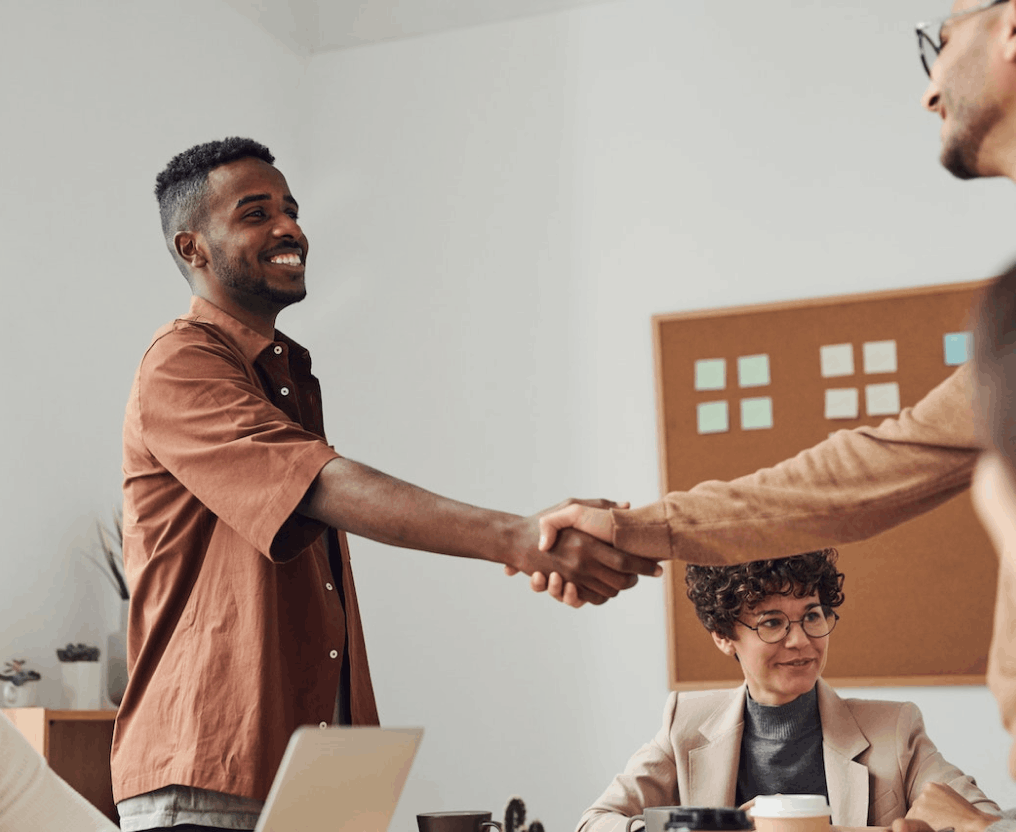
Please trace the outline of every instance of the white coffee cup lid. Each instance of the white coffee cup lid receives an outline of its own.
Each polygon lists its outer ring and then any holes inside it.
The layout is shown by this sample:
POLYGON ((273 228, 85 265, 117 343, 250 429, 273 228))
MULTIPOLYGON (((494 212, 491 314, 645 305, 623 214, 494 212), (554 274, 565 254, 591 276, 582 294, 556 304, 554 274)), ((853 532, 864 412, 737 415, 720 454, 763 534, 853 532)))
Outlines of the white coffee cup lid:
POLYGON ((831 812, 826 798, 821 795, 778 795, 757 796, 750 811, 753 817, 774 818, 795 818, 829 816, 831 812))

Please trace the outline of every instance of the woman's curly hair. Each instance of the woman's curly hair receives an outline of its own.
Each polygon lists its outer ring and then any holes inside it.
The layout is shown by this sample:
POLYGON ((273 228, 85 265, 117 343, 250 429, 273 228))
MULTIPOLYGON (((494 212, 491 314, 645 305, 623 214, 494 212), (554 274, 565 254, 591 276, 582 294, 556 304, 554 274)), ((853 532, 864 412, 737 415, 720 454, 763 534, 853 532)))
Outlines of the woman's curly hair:
POLYGON ((735 636, 734 623, 744 609, 753 607, 768 596, 776 594, 803 598, 816 593, 822 606, 839 607, 845 599, 842 590, 844 575, 835 569, 838 552, 832 548, 822 550, 788 557, 720 567, 687 565, 686 570, 687 595, 694 605, 699 618, 708 631, 730 638, 735 636))

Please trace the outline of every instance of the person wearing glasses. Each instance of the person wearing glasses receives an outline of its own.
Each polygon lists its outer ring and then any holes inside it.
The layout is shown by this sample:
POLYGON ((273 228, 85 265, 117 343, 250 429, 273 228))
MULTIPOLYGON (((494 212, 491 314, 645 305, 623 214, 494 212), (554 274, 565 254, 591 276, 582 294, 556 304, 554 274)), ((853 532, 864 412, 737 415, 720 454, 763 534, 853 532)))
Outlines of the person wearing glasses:
POLYGON ((996 818, 1002 813, 964 773, 943 758, 925 732, 921 715, 913 703, 841 698, 821 679, 843 596, 843 574, 836 570, 836 550, 828 549, 799 555, 730 566, 687 566, 687 594, 718 649, 738 663, 745 683, 733 690, 669 694, 659 733, 632 756, 626 767, 581 818, 577 832, 623 832, 628 819, 653 806, 742 806, 763 793, 821 794, 829 800, 833 825, 848 827, 885 826, 904 816, 926 783, 944 783, 980 812, 996 818))

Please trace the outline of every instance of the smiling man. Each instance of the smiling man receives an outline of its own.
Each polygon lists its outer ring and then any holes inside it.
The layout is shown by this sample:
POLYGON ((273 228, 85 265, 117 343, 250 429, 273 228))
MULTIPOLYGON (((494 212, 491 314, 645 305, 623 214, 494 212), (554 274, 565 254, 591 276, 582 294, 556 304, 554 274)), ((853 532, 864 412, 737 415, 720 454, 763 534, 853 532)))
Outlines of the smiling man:
POLYGON ((279 311, 304 298, 308 242, 298 222, 298 203, 267 148, 246 138, 199 144, 174 158, 157 179, 156 191, 167 246, 193 291, 189 312, 157 331, 135 375, 124 423, 124 559, 132 596, 128 637, 130 680, 118 713, 112 751, 113 790, 124 830, 253 829, 290 735, 298 725, 378 723, 344 531, 400 546, 498 562, 530 574, 537 569, 564 568, 592 602, 600 603, 635 583, 637 574, 658 574, 656 561, 625 555, 577 531, 549 556, 537 547, 538 519, 487 510, 443 498, 340 456, 324 439, 321 393, 306 350, 274 328, 279 311))

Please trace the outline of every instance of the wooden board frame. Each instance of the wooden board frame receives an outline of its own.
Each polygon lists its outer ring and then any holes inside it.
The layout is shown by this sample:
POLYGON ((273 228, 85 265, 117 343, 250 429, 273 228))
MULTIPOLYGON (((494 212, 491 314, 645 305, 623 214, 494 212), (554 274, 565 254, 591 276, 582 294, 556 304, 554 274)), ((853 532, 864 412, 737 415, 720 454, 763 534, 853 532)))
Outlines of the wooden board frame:
MULTIPOLYGON (((902 408, 910 406, 956 369, 944 363, 943 335, 969 330, 969 313, 986 280, 924 287, 653 316, 653 330, 662 493, 685 490, 706 479, 729 480, 784 460, 820 441, 833 430, 880 423, 884 417, 865 417, 864 388, 868 383, 898 383, 902 408), (842 378, 821 378, 817 348, 838 343, 853 343, 855 375, 842 378), (773 429, 739 430, 737 398, 766 395, 772 397, 773 429), (855 387, 860 391, 859 419, 827 421, 824 414, 824 388, 855 387), (699 434, 695 424, 696 404, 723 397, 729 402, 730 428, 726 433, 699 434), (896 341, 898 372, 865 375, 861 344, 884 340, 896 341), (737 388, 737 356, 768 354, 772 384, 757 388, 737 388), (728 383, 723 391, 707 392, 694 390, 694 360, 725 358, 728 383)), ((960 496, 926 515, 867 541, 840 546, 839 568, 846 574, 844 604, 824 677, 832 684, 844 686, 984 684, 998 562, 966 496, 960 496)), ((665 564, 666 618, 668 634, 668 679, 671 689, 704 689, 730 686, 743 680, 739 668, 716 649, 684 594, 684 563, 665 564)))

